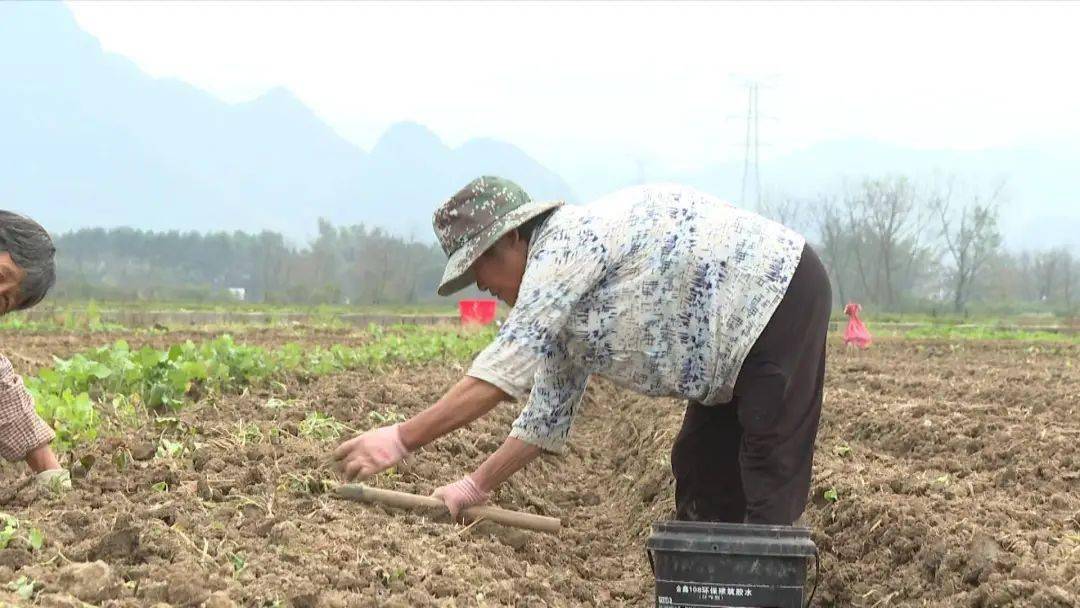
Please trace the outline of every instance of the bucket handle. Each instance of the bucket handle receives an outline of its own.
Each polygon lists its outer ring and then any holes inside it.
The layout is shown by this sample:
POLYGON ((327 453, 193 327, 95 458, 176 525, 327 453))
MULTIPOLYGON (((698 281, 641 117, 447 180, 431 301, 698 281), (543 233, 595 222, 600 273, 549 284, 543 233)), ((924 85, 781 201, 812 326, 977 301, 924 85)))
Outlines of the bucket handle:
POLYGON ((809 608, 816 592, 820 579, 820 559, 819 552, 816 545, 814 549, 815 569, 815 575, 814 584, 806 603, 805 608, 809 608))

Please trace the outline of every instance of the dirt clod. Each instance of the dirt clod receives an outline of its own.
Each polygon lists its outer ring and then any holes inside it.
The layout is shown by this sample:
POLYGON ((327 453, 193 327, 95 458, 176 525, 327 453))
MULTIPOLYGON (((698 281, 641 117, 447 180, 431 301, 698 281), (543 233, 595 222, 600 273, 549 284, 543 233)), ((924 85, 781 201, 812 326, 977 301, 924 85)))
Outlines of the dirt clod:
POLYGON ((10 569, 16 571, 29 564, 32 560, 32 556, 26 549, 9 547, 4 549, 0 550, 0 567, 5 567, 10 569))
POLYGON ((167 595, 169 603, 175 606, 183 608, 198 606, 209 599, 211 591, 206 588, 204 580, 190 572, 174 572, 168 578, 168 584, 167 595))
POLYGON ((217 591, 212 593, 211 593, 204 603, 203 608, 236 608, 237 604, 230 598, 227 592, 221 591, 217 591))
POLYGON ((100 560, 94 562, 69 564, 62 569, 59 574, 60 587, 70 594, 82 601, 90 603, 97 603, 117 598, 122 590, 122 586, 116 579, 109 565, 100 560))
POLYGON ((151 459, 155 456, 157 449, 157 444, 153 442, 145 442, 135 445, 130 449, 132 458, 137 461, 146 461, 151 459))
POLYGON ((38 601, 41 606, 45 608, 85 608, 85 603, 74 597, 66 593, 58 594, 50 594, 39 595, 38 601))
POLYGON ((191 456, 193 469, 198 472, 200 472, 204 470, 208 461, 211 459, 212 455, 211 451, 207 448, 203 447, 195 450, 191 456))
POLYGON ((271 543, 282 545, 287 545, 299 536, 299 530, 295 522, 289 521, 283 521, 273 525, 270 529, 268 537, 271 543))
POLYGON ((967 559, 968 569, 964 577, 964 582, 974 585, 984 581, 1000 557, 1002 553, 998 544, 994 539, 985 534, 977 534, 972 540, 969 546, 969 554, 967 559))
POLYGON ((200 476, 196 483, 196 495, 203 500, 209 501, 214 499, 215 494, 210 486, 206 476, 200 476))
POLYGON ((478 533, 489 533, 501 543, 511 548, 516 551, 520 551, 529 545, 531 537, 529 532, 524 531, 505 526, 491 525, 486 527, 482 530, 478 530, 478 533))
POLYGON ((131 563, 140 560, 139 549, 141 532, 135 525, 129 514, 123 514, 116 521, 112 530, 102 536, 89 555, 90 559, 131 563))

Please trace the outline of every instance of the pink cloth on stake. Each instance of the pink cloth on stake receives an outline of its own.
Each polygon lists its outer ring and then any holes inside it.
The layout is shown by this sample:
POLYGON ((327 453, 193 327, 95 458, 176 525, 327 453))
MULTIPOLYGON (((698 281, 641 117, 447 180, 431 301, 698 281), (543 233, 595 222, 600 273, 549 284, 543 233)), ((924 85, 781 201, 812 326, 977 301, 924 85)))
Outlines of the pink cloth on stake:
POLYGON ((865 349, 871 345, 872 341, 872 336, 859 316, 861 309, 861 305, 851 302, 845 306, 844 313, 849 317, 849 321, 843 335, 843 339, 846 344, 857 346, 858 348, 865 349))

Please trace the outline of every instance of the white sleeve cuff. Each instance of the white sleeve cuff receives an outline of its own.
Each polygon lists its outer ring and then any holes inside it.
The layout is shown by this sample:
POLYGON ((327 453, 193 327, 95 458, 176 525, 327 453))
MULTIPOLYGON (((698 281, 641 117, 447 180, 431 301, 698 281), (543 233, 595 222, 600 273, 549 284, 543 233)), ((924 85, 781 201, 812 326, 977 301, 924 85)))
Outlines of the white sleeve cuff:
POLYGON ((550 437, 541 436, 521 427, 514 426, 510 432, 509 436, 536 446, 547 452, 559 454, 565 453, 566 442, 566 438, 550 437))
POLYGON ((490 383, 512 397, 516 401, 522 401, 528 396, 528 388, 523 388, 515 385, 493 370, 483 366, 474 365, 467 371, 466 375, 490 383))

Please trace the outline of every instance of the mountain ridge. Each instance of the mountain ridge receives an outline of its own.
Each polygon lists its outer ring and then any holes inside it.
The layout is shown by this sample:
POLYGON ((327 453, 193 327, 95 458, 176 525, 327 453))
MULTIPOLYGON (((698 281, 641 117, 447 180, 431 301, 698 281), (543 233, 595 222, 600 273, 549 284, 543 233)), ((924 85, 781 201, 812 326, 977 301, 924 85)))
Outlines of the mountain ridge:
MULTIPOLYGON (((81 29, 66 5, 54 3, 0 3, 0 206, 32 215, 56 233, 87 226, 130 226, 145 229, 278 231, 299 242, 315 235, 318 217, 339 225, 362 223, 424 240, 431 240, 430 216, 435 207, 476 175, 497 174, 518 181, 537 199, 587 200, 641 180, 642 172, 611 162, 588 161, 571 183, 512 143, 479 136, 451 148, 431 128, 410 120, 391 124, 368 150, 346 139, 287 87, 274 87, 247 102, 227 103, 184 81, 147 75, 129 58, 106 52, 96 38, 81 29)), ((1029 144, 983 150, 914 149, 878 141, 855 138, 820 142, 761 162, 762 181, 768 193, 808 198, 821 194, 838 194, 845 180, 899 174, 924 182, 945 174, 989 188, 999 177, 1006 177, 1008 199, 1002 205, 1001 226, 1010 248, 1080 247, 1080 145, 1066 138, 1052 144, 1029 144)), ((697 187, 748 208, 755 204, 741 199, 742 161, 645 176, 645 181, 675 181, 697 187)))
POLYGON ((573 190, 563 179, 520 150, 509 157, 480 153, 470 142, 451 149, 427 128, 409 121, 392 125, 369 153, 345 139, 286 87, 276 87, 247 102, 229 104, 180 80, 148 76, 131 60, 105 51, 94 37, 80 29, 66 5, 0 4, 0 119, 0 205, 29 214, 56 233, 87 226, 130 226, 146 229, 279 231, 300 241, 314 235, 320 216, 338 224, 364 223, 427 240, 432 238, 429 219, 434 208, 474 176, 495 171, 521 182, 528 190, 574 200, 573 190))

